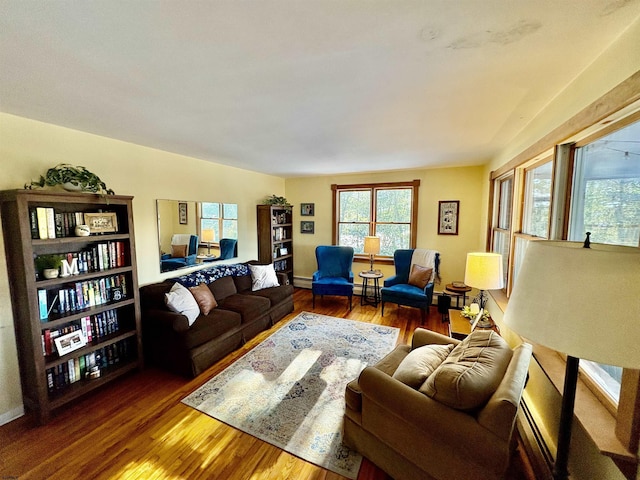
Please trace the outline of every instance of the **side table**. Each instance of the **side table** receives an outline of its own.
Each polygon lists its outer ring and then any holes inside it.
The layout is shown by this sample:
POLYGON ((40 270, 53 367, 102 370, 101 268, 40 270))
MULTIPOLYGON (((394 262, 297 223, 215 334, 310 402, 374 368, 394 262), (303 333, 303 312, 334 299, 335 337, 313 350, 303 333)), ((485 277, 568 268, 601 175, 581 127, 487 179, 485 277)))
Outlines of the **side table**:
POLYGON ((379 280, 384 276, 380 271, 362 271, 357 275, 363 279, 362 286, 361 301, 361 305, 368 304, 377 307, 380 302, 379 280), (367 291, 373 287, 373 295, 367 291), (369 283, 373 280, 373 284, 369 283))
MULTIPOLYGON (((456 339, 461 340, 468 336, 471 332, 471 322, 466 318, 461 316, 461 311, 456 309, 449 309, 449 336, 456 339)), ((493 330, 500 335, 499 329, 491 319, 491 327, 476 327, 476 329, 482 329, 484 328, 493 330)))
POLYGON ((463 307, 466 305, 467 293, 473 289, 470 287, 465 285, 461 287, 459 286, 455 286, 451 283, 446 285, 444 293, 456 298, 456 308, 460 309, 459 301, 461 296, 463 301, 462 305, 463 307))

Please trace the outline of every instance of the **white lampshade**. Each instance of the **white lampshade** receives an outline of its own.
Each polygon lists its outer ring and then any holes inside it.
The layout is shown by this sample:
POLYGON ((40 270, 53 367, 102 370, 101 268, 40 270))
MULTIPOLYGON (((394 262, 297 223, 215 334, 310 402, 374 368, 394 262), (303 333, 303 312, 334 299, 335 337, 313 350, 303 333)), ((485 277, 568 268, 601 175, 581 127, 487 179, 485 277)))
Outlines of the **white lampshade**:
POLYGON ((591 244, 591 248, 583 248, 583 242, 530 241, 503 319, 507 326, 527 339, 568 355, 601 363, 629 368, 640 369, 640 248, 597 244, 591 244))
POLYGON ((215 233, 213 229, 203 229, 201 232, 202 238, 202 242, 209 243, 214 241, 215 237, 215 233))
POLYGON ((364 253, 377 255, 380 251, 380 238, 376 236, 364 236, 364 253))
POLYGON ((502 258, 502 254, 492 253, 476 252, 467 254, 465 274, 465 279, 464 283, 469 286, 481 290, 489 290, 500 289, 504 287, 502 258))

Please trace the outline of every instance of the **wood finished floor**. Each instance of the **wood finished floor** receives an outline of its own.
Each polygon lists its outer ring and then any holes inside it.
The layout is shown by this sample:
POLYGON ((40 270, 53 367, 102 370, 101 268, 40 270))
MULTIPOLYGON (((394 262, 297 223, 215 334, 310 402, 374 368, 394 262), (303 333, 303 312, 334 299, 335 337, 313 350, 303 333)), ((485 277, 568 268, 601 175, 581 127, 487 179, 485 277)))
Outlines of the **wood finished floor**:
MULTIPOLYGON (((408 343, 414 329, 420 325, 418 310, 386 304, 385 318, 380 316, 380 309, 361 305, 355 296, 353 309, 349 312, 345 299, 337 297, 318 299, 313 310, 310 290, 297 289, 294 296, 295 312, 210 368, 196 379, 189 380, 152 368, 126 376, 105 388, 87 396, 71 407, 57 412, 46 426, 35 426, 28 415, 0 427, 0 479, 212 479, 308 479, 341 480, 346 478, 309 463, 181 404, 180 400, 248 351, 301 311, 307 311, 401 328, 399 342, 408 343)), ((535 480, 522 448, 517 448, 507 480, 535 480)), ((365 459, 357 480, 390 480, 387 475, 365 459)), ((447 327, 434 309, 423 326, 446 334, 447 327)))

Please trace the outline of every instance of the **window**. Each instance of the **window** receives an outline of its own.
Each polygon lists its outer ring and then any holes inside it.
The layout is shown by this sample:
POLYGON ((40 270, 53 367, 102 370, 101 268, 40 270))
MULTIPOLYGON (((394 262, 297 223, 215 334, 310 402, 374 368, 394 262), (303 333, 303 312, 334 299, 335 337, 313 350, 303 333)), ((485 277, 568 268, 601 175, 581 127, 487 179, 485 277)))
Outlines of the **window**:
MULTIPOLYGON (((635 246, 640 246, 640 121, 610 134, 575 148, 573 185, 571 197, 568 240, 582 241, 587 231, 591 232, 591 242, 635 246)), ((622 368, 582 360, 582 367, 590 378, 603 390, 607 397, 617 405, 619 400, 622 376, 622 368)))
POLYGON ((523 213, 522 232, 529 235, 544 238, 548 238, 549 234, 549 227, 552 181, 552 170, 553 162, 549 161, 537 167, 525 170, 524 203, 523 213))
POLYGON ((416 227, 419 180, 408 182, 388 183, 380 184, 332 185, 334 196, 334 244, 353 247, 356 254, 364 254, 364 237, 371 235, 380 236, 380 256, 391 257, 396 249, 405 248, 415 248, 416 227))
POLYGON ((511 239, 511 230, 514 176, 512 172, 499 178, 494 181, 494 206, 495 204, 492 234, 492 252, 502 254, 503 262, 503 274, 506 286, 509 277, 508 272, 508 262, 511 239))
POLYGON ((238 235, 238 215, 237 204, 229 204, 206 202, 200 203, 199 222, 199 230, 198 234, 202 242, 206 242, 207 235, 202 232, 209 231, 213 231, 213 239, 206 243, 218 244, 221 238, 228 238, 237 239, 238 235))

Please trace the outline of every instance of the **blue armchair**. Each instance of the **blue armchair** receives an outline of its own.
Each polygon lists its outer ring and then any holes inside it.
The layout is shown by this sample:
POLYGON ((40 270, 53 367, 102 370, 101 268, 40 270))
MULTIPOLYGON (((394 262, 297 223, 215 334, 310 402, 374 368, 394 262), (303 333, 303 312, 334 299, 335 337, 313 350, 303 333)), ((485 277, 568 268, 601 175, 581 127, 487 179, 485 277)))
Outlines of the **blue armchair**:
POLYGON ((352 247, 340 246, 317 246, 315 252, 318 266, 318 270, 313 273, 312 282, 313 306, 315 309, 315 296, 320 295, 321 297, 325 295, 349 296, 349 309, 352 309, 352 300, 354 284, 354 278, 352 270, 352 266, 354 255, 354 251, 352 247))
POLYGON ((232 258, 237 257, 237 239, 223 238, 219 241, 220 255, 216 257, 209 257, 204 259, 203 262, 210 262, 232 258))
POLYGON ((165 272, 175 270, 186 266, 195 265, 196 262, 199 239, 197 235, 173 235, 171 245, 184 245, 184 241, 188 240, 187 247, 187 255, 183 257, 174 257, 171 253, 163 254, 161 257, 161 272, 165 272))
MULTIPOLYGON (((408 283, 410 274, 414 249, 399 249, 394 252, 394 262, 396 275, 389 278, 384 281, 384 285, 381 290, 382 312, 382 317, 384 314, 384 307, 386 302, 418 308, 421 310, 421 320, 424 321, 429 312, 429 307, 432 302, 434 287, 433 280, 425 285, 424 289, 408 283)), ((428 266, 434 270, 434 278, 438 278, 440 258, 439 253, 435 252, 433 259, 433 265, 428 266)))

